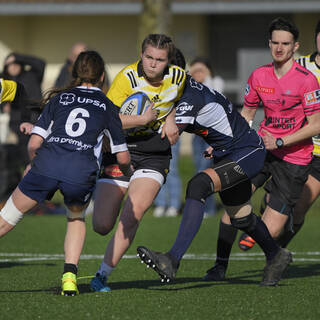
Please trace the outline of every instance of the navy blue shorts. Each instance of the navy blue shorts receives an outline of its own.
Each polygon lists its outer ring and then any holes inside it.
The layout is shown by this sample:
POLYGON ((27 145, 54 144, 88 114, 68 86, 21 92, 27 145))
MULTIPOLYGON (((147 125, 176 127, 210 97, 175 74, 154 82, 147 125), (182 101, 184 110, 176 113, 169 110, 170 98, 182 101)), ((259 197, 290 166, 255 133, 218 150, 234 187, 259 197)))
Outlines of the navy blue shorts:
POLYGON ((246 203, 250 198, 252 194, 251 179, 258 174, 263 167, 265 159, 266 153, 263 143, 260 144, 262 145, 253 147, 251 146, 240 148, 227 156, 229 157, 222 159, 214 159, 216 162, 212 166, 220 178, 222 191, 219 193, 223 204, 230 206, 237 206, 246 203))
POLYGON ((45 200, 50 200, 58 189, 59 189, 64 197, 64 202, 67 206, 74 205, 85 205, 91 198, 93 190, 95 185, 84 185, 74 184, 66 182, 35 173, 33 173, 31 169, 27 174, 21 181, 18 186, 21 191, 26 195, 32 199, 38 202, 42 202, 45 200))

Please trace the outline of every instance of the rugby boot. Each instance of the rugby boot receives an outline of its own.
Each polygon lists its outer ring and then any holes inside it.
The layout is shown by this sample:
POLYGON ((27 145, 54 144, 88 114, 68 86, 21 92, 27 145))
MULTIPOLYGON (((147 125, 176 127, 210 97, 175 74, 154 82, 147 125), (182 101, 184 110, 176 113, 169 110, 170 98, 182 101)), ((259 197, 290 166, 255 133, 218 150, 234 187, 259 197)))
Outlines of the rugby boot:
POLYGON ((138 254, 137 255, 141 260, 141 262, 146 264, 147 266, 152 268, 156 272, 157 272, 161 279, 161 282, 169 282, 174 279, 175 279, 177 271, 179 267, 179 262, 169 253, 164 253, 156 252, 140 245, 137 249, 138 254))
POLYGON ((62 288, 61 295, 68 296, 74 296, 78 294, 79 294, 79 292, 77 286, 77 281, 76 276, 74 273, 70 272, 67 272, 63 274, 62 279, 62 288))
POLYGON ((223 264, 216 263, 211 269, 207 270, 207 272, 205 276, 204 275, 203 280, 208 281, 223 281, 225 280, 226 268, 227 270, 226 266, 222 265, 223 264))
POLYGON ((278 252, 274 258, 272 260, 268 261, 264 269, 264 272, 262 280, 260 284, 262 286, 276 286, 281 279, 284 273, 292 261, 292 254, 288 250, 284 248, 280 248, 278 252))
POLYGON ((111 291, 110 287, 107 284, 107 278, 105 274, 96 273, 95 277, 91 280, 90 285, 92 291, 99 292, 107 292, 111 291))

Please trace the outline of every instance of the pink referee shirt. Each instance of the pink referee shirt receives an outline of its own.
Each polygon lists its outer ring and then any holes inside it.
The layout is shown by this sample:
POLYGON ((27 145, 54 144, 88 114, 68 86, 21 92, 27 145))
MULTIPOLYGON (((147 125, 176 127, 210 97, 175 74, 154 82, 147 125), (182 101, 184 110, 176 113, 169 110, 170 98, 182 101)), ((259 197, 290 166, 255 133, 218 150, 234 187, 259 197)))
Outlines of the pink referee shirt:
MULTIPOLYGON (((244 107, 251 109, 256 108, 261 104, 264 108, 265 118, 261 123, 258 132, 262 137, 264 134, 262 129, 264 129, 272 134, 276 138, 288 135, 298 130, 306 124, 306 117, 320 111, 320 89, 319 84, 315 76, 309 71, 294 61, 293 65, 289 71, 279 79, 275 75, 272 63, 260 67, 253 71, 248 80, 245 94, 244 107)), ((306 165, 311 161, 313 146, 311 138, 293 145, 270 151, 276 156, 288 162, 301 165, 306 165)))

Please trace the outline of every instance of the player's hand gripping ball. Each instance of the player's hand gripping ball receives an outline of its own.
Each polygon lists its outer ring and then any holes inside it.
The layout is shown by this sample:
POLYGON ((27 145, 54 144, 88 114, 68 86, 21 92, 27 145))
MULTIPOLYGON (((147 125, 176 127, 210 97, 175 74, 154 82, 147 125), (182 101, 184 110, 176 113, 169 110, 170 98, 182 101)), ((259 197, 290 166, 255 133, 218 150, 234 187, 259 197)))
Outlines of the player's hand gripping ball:
POLYGON ((127 115, 141 115, 144 113, 151 103, 150 99, 149 98, 145 93, 141 92, 136 92, 129 96, 123 103, 120 109, 120 114, 127 115))

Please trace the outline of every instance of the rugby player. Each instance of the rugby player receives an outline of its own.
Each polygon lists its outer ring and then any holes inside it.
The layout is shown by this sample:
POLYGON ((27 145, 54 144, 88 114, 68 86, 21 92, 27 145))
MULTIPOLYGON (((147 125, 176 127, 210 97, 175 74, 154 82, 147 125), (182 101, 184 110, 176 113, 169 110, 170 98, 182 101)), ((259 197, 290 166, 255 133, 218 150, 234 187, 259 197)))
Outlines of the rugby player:
MULTIPOLYGON (((108 234, 113 228, 120 210, 121 202, 127 192, 128 196, 124 204, 115 233, 107 245, 104 257, 96 274, 91 283, 92 290, 102 292, 111 290, 107 283, 107 279, 133 241, 140 222, 146 211, 152 204, 165 179, 168 172, 171 155, 171 144, 175 144, 180 134, 175 122, 175 111, 174 104, 180 97, 184 89, 186 75, 183 69, 170 63, 175 53, 175 47, 170 37, 162 34, 149 34, 142 43, 140 60, 122 69, 112 83, 107 95, 114 104, 120 107, 127 97, 136 92, 141 91, 147 94, 150 99, 154 104, 153 109, 157 114, 157 118, 144 126, 140 126, 127 132, 127 142, 134 168, 134 172, 129 182, 129 178, 121 174, 107 153, 103 158, 103 169, 98 181, 95 197, 95 206, 93 216, 93 226, 95 231, 103 235, 108 234)), ((128 124, 137 125, 137 118, 142 117, 135 115, 119 115, 125 129, 128 124)))
POLYGON ((258 174, 263 167, 266 152, 263 141, 233 107, 230 101, 217 91, 211 90, 188 75, 185 90, 176 107, 176 120, 180 133, 184 131, 196 134, 203 138, 210 147, 207 151, 207 156, 213 159, 212 167, 204 170, 196 175, 188 182, 184 212, 177 237, 171 249, 166 253, 160 253, 141 246, 137 249, 139 257, 148 265, 152 267, 159 274, 163 281, 169 281, 175 278, 180 262, 200 227, 204 216, 204 206, 206 198, 216 192, 220 192, 220 197, 233 226, 238 229, 243 230, 255 237, 266 255, 266 265, 261 285, 266 286, 275 285, 281 278, 283 272, 291 261, 291 253, 279 247, 271 237, 265 225, 252 211, 252 207, 250 203, 251 193, 251 179, 258 174))
POLYGON ((76 281, 77 267, 85 238, 85 210, 90 200, 96 181, 97 172, 99 168, 98 159, 101 149, 103 133, 107 134, 111 142, 111 152, 115 153, 121 169, 126 174, 131 174, 130 157, 122 130, 122 126, 116 108, 101 90, 104 78, 104 61, 96 51, 87 51, 80 54, 75 62, 72 73, 73 80, 68 88, 50 91, 43 112, 34 127, 29 141, 28 148, 31 163, 26 168, 25 175, 4 206, 0 213, 0 238, 11 231, 22 218, 24 214, 40 202, 51 199, 56 191, 60 190, 64 197, 64 202, 67 207, 67 230, 64 243, 65 259, 61 294, 71 296, 79 294, 76 281))

